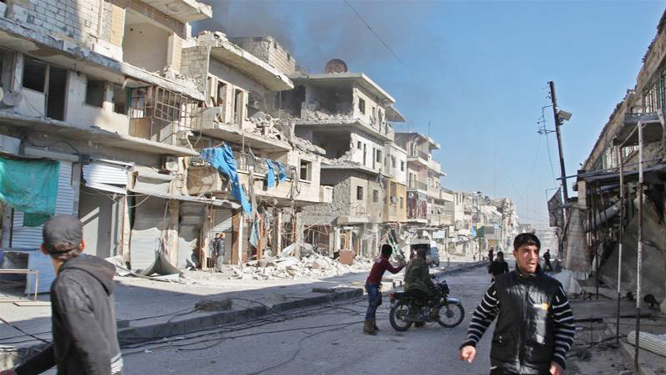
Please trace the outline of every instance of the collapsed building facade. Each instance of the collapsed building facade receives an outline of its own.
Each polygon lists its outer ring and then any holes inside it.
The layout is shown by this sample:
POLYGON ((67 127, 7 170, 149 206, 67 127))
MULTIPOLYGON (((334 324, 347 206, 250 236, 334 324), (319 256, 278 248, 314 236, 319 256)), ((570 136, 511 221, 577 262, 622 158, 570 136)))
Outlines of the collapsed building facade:
POLYGON ((664 182, 666 178, 664 119, 666 104, 666 12, 657 27, 657 34, 643 59, 643 65, 638 75, 635 87, 627 91, 625 98, 615 108, 578 175, 576 187, 579 197, 568 202, 571 207, 565 229, 565 265, 570 269, 588 274, 593 273, 607 285, 616 286, 618 278, 618 262, 621 267, 621 290, 626 291, 635 291, 638 278, 637 269, 637 255, 639 230, 642 237, 642 295, 653 294, 661 304, 661 310, 666 312, 666 249, 665 245, 666 231, 664 224, 666 199, 664 182), (639 158, 641 156, 644 179, 642 195, 638 178, 639 158), (618 252, 620 242, 623 248, 621 259, 618 252), (640 221, 639 209, 643 210, 641 226, 640 221), (643 136, 639 141, 639 125, 643 136))

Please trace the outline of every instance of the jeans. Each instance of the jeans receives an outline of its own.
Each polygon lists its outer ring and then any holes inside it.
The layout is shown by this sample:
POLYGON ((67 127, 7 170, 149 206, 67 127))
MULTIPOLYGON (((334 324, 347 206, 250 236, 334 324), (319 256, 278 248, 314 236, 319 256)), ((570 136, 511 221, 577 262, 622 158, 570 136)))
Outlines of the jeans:
POLYGON ((365 320, 375 320, 376 312, 377 308, 382 304, 382 296, 379 290, 379 285, 364 285, 367 292, 369 305, 367 310, 365 320))

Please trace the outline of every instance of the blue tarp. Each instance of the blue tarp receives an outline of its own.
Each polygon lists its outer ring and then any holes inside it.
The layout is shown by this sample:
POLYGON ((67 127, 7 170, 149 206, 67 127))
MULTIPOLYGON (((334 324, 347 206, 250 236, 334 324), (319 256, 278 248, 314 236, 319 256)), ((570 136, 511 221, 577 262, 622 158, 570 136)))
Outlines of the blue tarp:
POLYGON ((26 213, 23 226, 40 226, 51 216, 55 214, 58 186, 59 162, 52 160, 18 160, 0 157, 0 200, 16 210, 26 213))
POLYGON ((210 164, 221 173, 229 177, 231 184, 231 189, 232 197, 240 203, 245 213, 249 215, 251 212, 251 205, 240 183, 237 171, 237 163, 234 157, 231 147, 224 145, 225 146, 204 149, 201 154, 201 158, 210 164))
POLYGON ((283 164, 278 161, 267 159, 266 161, 268 170, 267 175, 267 187, 273 187, 276 183, 275 178, 277 172, 278 181, 281 182, 287 180, 287 175, 283 164))
POLYGON ((273 161, 269 159, 266 160, 268 170, 267 173, 267 187, 271 187, 275 186, 275 174, 273 161))

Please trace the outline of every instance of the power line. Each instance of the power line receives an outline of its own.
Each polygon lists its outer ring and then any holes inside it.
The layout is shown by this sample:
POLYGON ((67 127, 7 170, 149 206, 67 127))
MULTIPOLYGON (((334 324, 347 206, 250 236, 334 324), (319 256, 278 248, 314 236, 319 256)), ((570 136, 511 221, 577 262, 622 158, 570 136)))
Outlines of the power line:
POLYGON ((365 25, 378 39, 395 58, 414 76, 418 78, 418 77, 407 65, 394 51, 384 40, 369 24, 359 13, 349 2, 348 0, 345 0, 345 2, 352 10, 356 15, 365 25))

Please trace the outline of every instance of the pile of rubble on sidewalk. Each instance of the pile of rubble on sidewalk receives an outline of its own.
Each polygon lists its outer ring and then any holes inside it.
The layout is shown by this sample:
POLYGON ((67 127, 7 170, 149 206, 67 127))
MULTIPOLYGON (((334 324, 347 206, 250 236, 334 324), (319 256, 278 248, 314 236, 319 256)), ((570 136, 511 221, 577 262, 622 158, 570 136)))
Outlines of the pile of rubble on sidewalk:
POLYGON ((309 255, 300 259, 293 257, 282 257, 284 258, 273 257, 260 260, 247 262, 243 267, 233 267, 234 278, 239 279, 267 280, 280 279, 319 278, 332 277, 342 275, 347 273, 369 271, 372 266, 372 260, 360 257, 356 257, 351 265, 342 264, 338 260, 315 253, 309 255))

